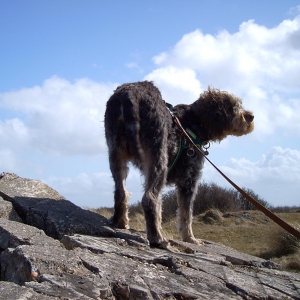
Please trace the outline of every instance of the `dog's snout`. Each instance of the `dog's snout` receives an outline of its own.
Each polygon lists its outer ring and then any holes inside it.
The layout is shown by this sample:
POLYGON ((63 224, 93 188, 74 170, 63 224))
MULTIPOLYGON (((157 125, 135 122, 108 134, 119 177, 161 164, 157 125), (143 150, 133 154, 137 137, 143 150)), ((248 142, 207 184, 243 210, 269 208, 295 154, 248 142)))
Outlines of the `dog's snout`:
POLYGON ((251 123, 253 121, 254 117, 254 116, 255 115, 251 114, 248 113, 244 115, 244 117, 247 123, 251 123))

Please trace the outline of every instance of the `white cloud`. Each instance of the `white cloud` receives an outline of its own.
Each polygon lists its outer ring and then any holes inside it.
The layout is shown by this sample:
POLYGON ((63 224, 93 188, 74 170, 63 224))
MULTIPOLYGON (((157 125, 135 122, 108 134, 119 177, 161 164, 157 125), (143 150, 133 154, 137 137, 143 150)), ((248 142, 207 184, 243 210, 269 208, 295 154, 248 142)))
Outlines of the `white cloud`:
POLYGON ((287 13, 293 17, 298 15, 300 12, 300 5, 297 5, 297 6, 290 8, 289 12, 287 13))
POLYGON ((20 170, 20 163, 18 159, 15 154, 11 150, 7 149, 1 149, 0 152, 0 170, 4 170, 8 172, 16 172, 20 170))
POLYGON ((155 83, 160 89, 163 96, 167 102, 172 102, 173 104, 182 103, 189 103, 193 101, 198 98, 201 91, 201 87, 200 83, 196 78, 196 72, 193 70, 187 68, 181 69, 170 66, 171 67, 160 68, 155 70, 146 76, 144 80, 154 81, 155 83))
POLYGON ((3 121, 0 120, 0 138, 2 146, 5 145, 10 147, 16 149, 21 145, 25 146, 28 145, 30 137, 29 136, 28 128, 26 126, 23 121, 17 118, 14 118, 3 121))
POLYGON ((20 119, 7 119, 0 123, 0 135, 5 139, 9 139, 13 137, 14 141, 24 145, 29 142, 31 147, 40 150, 44 152, 68 155, 80 154, 85 155, 93 155, 98 154, 106 149, 104 135, 103 126, 104 114, 106 102, 116 86, 115 84, 100 84, 87 79, 81 79, 73 83, 61 78, 53 77, 44 81, 43 86, 37 86, 30 88, 24 88, 18 91, 9 92, 0 94, 0 104, 3 109, 12 111, 16 114, 20 115, 20 119))
MULTIPOLYGON (((270 203, 274 205, 299 205, 300 201, 300 151, 287 148, 283 149, 280 147, 274 147, 266 154, 261 156, 259 161, 254 162, 244 158, 238 159, 232 158, 220 168, 227 176, 241 187, 251 188, 252 189, 270 203)), ((208 182, 212 181, 217 182, 222 185, 231 186, 206 162, 203 179, 208 182)))
POLYGON ((300 180, 300 152, 296 150, 287 149, 283 149, 280 147, 273 147, 267 154, 262 156, 258 162, 251 162, 245 159, 232 159, 223 167, 229 172, 233 171, 237 176, 245 179, 245 182, 249 180, 250 181, 255 182, 263 180, 267 180, 274 183, 274 181, 283 182, 288 182, 297 184, 300 180))
POLYGON ((130 62, 131 63, 127 63, 125 66, 128 68, 139 68, 138 64, 135 62, 130 62))
POLYGON ((111 175, 108 173, 96 173, 89 175, 85 173, 81 173, 73 177, 66 177, 52 176, 44 180, 47 184, 58 191, 62 195, 77 205, 81 206, 92 207, 109 206, 109 207, 113 206, 113 183, 111 179, 111 175))
MULTIPOLYGON (((66 177, 52 176, 43 180, 47 184, 58 191, 63 196, 77 205, 84 207, 90 207, 94 208, 101 207, 113 207, 114 203, 114 184, 110 172, 100 172, 91 174, 81 173, 73 177, 66 177)), ((127 179, 126 188, 131 194, 130 203, 134 203, 142 199, 143 191, 142 192, 143 184, 142 185, 143 180, 139 171, 135 169, 131 169, 127 179)))
POLYGON ((242 23, 238 32, 231 34, 225 30, 220 31, 217 35, 204 34, 199 30, 187 34, 169 51, 164 52, 154 57, 154 61, 157 66, 156 70, 152 71, 146 78, 154 81, 170 97, 170 101, 185 103, 196 99, 201 87, 205 89, 209 85, 232 92, 243 98, 245 107, 254 111, 256 127, 254 135, 257 139, 262 139, 267 135, 277 133, 279 129, 288 131, 293 130, 293 134, 300 135, 300 107, 299 103, 300 97, 300 14, 292 20, 285 20, 274 28, 267 28, 257 24, 252 20, 242 23))
POLYGON ((204 35, 199 29, 195 31, 185 35, 173 48, 170 52, 164 52, 154 57, 154 62, 161 67, 165 67, 174 66, 178 68, 189 68, 197 71, 199 80, 204 83, 208 84, 216 82, 219 85, 235 85, 243 82, 245 78, 252 80, 256 83, 264 83, 271 80, 280 84, 284 90, 287 84, 299 90, 298 84, 300 76, 298 71, 300 64, 299 58, 300 56, 299 51, 300 43, 298 38, 300 34, 300 15, 293 20, 285 20, 275 28, 269 29, 263 26, 258 25, 252 20, 242 23, 237 33, 231 34, 225 30, 221 31, 215 36, 208 34, 204 35))
POLYGON ((125 65, 128 69, 132 69, 137 70, 141 75, 144 71, 143 68, 141 68, 137 62, 128 62, 130 63, 126 63, 125 65))

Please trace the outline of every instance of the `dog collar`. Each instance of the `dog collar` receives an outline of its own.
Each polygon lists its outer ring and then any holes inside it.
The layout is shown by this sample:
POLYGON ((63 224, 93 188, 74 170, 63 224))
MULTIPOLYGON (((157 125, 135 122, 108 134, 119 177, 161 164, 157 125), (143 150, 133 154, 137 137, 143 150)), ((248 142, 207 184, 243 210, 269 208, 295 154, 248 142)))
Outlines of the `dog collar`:
MULTIPOLYGON (((189 141, 185 139, 183 139, 181 135, 179 138, 179 145, 177 153, 175 158, 168 170, 168 173, 170 173, 172 169, 173 169, 181 155, 184 149, 188 149, 187 151, 187 155, 192 156, 193 156, 194 152, 193 145, 191 145, 189 141)), ((196 134, 192 132, 193 131, 188 128, 184 129, 188 134, 194 143, 197 147, 201 148, 205 154, 206 155, 208 155, 208 151, 206 150, 210 147, 209 146, 204 148, 205 150, 202 149, 204 145, 209 144, 209 142, 206 142, 202 143, 200 139, 196 136, 196 134)), ((174 110, 174 106, 169 103, 165 102, 167 107, 171 113, 172 114, 176 114, 176 110, 174 110)))

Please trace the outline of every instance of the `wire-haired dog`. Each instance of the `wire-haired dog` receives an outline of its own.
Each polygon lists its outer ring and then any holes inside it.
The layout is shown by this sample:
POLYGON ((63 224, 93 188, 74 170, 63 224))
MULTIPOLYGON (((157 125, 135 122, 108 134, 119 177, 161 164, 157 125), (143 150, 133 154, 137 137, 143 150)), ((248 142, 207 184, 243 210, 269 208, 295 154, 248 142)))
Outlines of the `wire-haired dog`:
MULTIPOLYGON (((114 213, 110 220, 112 224, 120 228, 129 228, 128 209, 128 202, 129 194, 125 188, 125 181, 128 174, 128 162, 130 161, 140 169, 145 178, 144 188, 145 192, 142 199, 142 204, 146 221, 147 237, 151 246, 166 246, 167 240, 162 236, 161 221, 161 190, 165 184, 175 184, 178 195, 178 229, 184 242, 199 243, 195 238, 192 231, 192 217, 193 203, 197 190, 198 182, 201 175, 204 159, 200 153, 191 151, 183 146, 182 152, 179 158, 177 153, 180 147, 179 138, 171 115, 165 103, 162 99, 160 91, 150 82, 145 82, 129 83, 118 87, 107 103, 105 115, 105 132, 109 153, 110 168, 115 182, 114 204, 114 213)), ((240 136, 250 133, 254 129, 253 114, 242 107, 242 100, 229 93, 210 88, 200 96, 200 98, 190 105, 181 104, 174 107, 175 112, 183 127, 196 135, 202 144, 209 141, 220 141, 229 135, 240 136)))

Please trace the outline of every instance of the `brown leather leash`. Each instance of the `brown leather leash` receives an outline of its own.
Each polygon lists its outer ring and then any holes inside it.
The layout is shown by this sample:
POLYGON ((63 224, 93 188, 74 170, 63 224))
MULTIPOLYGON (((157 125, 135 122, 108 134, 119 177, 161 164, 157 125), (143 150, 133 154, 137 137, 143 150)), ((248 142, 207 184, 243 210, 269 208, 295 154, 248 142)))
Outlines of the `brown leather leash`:
POLYGON ((260 203, 248 194, 238 186, 223 173, 220 169, 215 166, 212 162, 206 155, 194 142, 190 137, 182 126, 178 118, 172 113, 171 114, 173 119, 175 123, 180 129, 185 137, 206 159, 230 184, 241 193, 243 197, 244 197, 255 206, 276 223, 281 227, 294 236, 298 239, 300 239, 300 232, 280 218, 273 213, 260 203))

